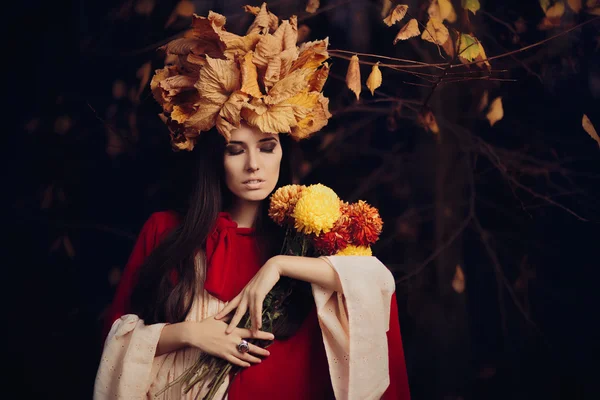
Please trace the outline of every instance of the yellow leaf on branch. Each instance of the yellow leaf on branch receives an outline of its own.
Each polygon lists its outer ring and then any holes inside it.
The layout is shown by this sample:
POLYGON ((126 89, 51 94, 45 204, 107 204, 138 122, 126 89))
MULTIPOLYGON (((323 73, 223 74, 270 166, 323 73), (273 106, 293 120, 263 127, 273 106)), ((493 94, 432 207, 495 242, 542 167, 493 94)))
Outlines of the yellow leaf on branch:
POLYGON ((374 95, 375 88, 376 89, 381 86, 382 82, 382 75, 380 70, 378 66, 379 62, 376 63, 378 64, 373 65, 371 72, 367 80, 366 84, 373 96, 374 95))
POLYGON ((492 126, 503 118, 504 114, 502 102, 502 97, 500 96, 493 100, 486 115, 486 119, 487 118, 491 126, 492 126))
POLYGON ((439 5, 440 12, 440 16, 442 20, 446 20, 451 23, 452 23, 456 22, 457 18, 457 16, 453 6, 450 0, 437 0, 439 5))
POLYGON ((403 4, 396 6, 383 21, 387 26, 391 26, 397 22, 403 19, 406 14, 408 10, 408 6, 403 4))
POLYGON ((479 0, 462 0, 462 5, 465 10, 469 10, 470 11, 474 14, 480 9, 480 4, 479 0))
POLYGON ((417 20, 413 18, 401 28, 393 42, 395 44, 400 40, 406 40, 413 37, 417 36, 421 34, 418 24, 417 20))
POLYGON ((353 55, 350 61, 346 76, 346 81, 347 87, 355 93, 357 99, 358 101, 361 90, 361 81, 359 60, 357 56, 353 55))
POLYGON ((443 45, 447 41, 449 37, 449 31, 440 19, 430 18, 421 36, 422 39, 439 45, 443 45))
POLYGON ((459 38, 459 56, 461 59, 461 61, 467 60, 469 62, 474 61, 481 53, 480 49, 481 49, 476 38, 470 35, 466 34, 461 34, 459 38))
POLYGON ((591 122, 587 115, 584 114, 582 120, 582 126, 585 131, 589 134, 591 138, 595 140, 598 144, 600 147, 600 138, 595 128, 591 122))

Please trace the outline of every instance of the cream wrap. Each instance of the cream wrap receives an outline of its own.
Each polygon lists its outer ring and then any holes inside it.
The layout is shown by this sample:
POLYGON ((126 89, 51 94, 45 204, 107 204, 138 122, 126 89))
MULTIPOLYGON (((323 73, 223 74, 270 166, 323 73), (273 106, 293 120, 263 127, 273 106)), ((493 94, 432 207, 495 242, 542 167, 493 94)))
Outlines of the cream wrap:
MULTIPOLYGON (((343 294, 313 284, 312 287, 335 395, 338 400, 357 400, 380 399, 389 384, 387 333, 389 326, 391 297, 395 289, 394 279, 390 271, 376 257, 346 256, 322 257, 337 272, 343 287, 343 294)), ((154 356, 164 324, 147 325, 135 315, 128 314, 115 321, 106 339, 94 387, 94 399, 154 399, 156 394, 179 376, 197 360, 201 352, 195 348, 186 348, 157 357, 154 356)), ((227 304, 215 298, 202 288, 185 320, 200 321, 217 313, 227 304)), ((200 399, 208 390, 201 385, 197 385, 187 395, 180 395, 181 387, 175 387, 159 396, 160 399, 194 399, 200 390, 200 399)), ((228 382, 227 377, 214 399, 227 399, 225 392, 228 382)), ((203 271, 204 267, 197 257, 197 267, 203 271)))

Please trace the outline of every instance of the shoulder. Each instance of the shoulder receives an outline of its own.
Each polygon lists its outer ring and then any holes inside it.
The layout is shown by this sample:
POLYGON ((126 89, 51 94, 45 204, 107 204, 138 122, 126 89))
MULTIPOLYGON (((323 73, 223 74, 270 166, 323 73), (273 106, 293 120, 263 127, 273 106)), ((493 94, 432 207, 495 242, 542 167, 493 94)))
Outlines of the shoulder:
POLYGON ((171 231, 181 223, 181 217, 175 211, 159 211, 151 214, 142 227, 142 234, 151 236, 157 239, 161 239, 163 236, 171 231))

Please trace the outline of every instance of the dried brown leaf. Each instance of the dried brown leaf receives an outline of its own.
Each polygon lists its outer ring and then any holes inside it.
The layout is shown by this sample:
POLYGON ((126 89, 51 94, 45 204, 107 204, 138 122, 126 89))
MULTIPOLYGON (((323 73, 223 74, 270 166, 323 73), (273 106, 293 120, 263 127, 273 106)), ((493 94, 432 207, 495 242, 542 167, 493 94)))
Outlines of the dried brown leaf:
POLYGON ((202 68, 200 72, 200 77, 195 86, 203 98, 207 99, 214 103, 222 105, 228 99, 232 92, 241 88, 240 76, 240 72, 236 64, 233 60, 226 60, 214 59, 207 56, 207 61, 208 65, 202 68))
POLYGON ((362 86, 361 81, 359 60, 357 56, 353 55, 350 61, 346 76, 346 83, 348 88, 355 93, 355 94, 358 101, 362 86))
POLYGON ((391 26, 395 24, 397 22, 403 19, 406 14, 408 10, 408 5, 400 4, 395 7, 383 21, 387 26, 391 26))
POLYGON ((372 70, 367 79, 366 84, 372 95, 374 95, 374 91, 379 87, 381 86, 382 82, 382 75, 380 70, 378 66, 379 62, 376 63, 376 64, 372 66, 372 70))
POLYGON ((422 33, 421 39, 440 45, 443 45, 449 38, 449 32, 447 28, 441 20, 430 18, 426 26, 426 28, 422 33))
POLYGON ((280 41, 282 50, 296 49, 297 37, 298 37, 297 26, 292 24, 287 20, 282 22, 273 35, 276 40, 280 41))
POLYGON ((243 105, 247 103, 249 99, 248 95, 239 91, 232 94, 222 107, 217 118, 216 123, 217 130, 229 141, 231 137, 231 131, 236 128, 239 128, 241 120, 240 115, 243 105))
POLYGON ((217 104, 203 98, 198 105, 194 113, 188 117, 184 122, 184 125, 189 128, 192 128, 198 131, 208 131, 215 125, 217 116, 223 104, 217 104))
POLYGON ((262 35, 275 31, 279 25, 279 18, 267 10, 267 4, 262 2, 259 12, 256 14, 256 18, 248 29, 247 34, 254 33, 258 33, 262 35))
POLYGON ((320 94, 319 94, 317 107, 313 108, 313 112, 309 114, 298 122, 296 126, 292 128, 291 135, 294 140, 300 140, 308 137, 312 134, 321 130, 325 126, 326 126, 331 115, 328 108, 329 103, 329 99, 320 94))
POLYGON ((330 68, 328 63, 326 61, 322 67, 315 72, 311 77, 308 84, 308 91, 314 91, 321 92, 326 81, 328 77, 330 68))
POLYGON ((503 118, 504 114, 502 102, 502 97, 500 96, 493 100, 486 115, 486 119, 487 118, 491 126, 492 126, 503 118))
POLYGON ((308 0, 305 10, 306 12, 311 13, 315 13, 320 6, 320 1, 318 0, 308 0))
POLYGON ((579 13, 581 11, 582 7, 582 0, 568 0, 567 4, 575 13, 579 13))
POLYGON ((250 51, 243 57, 242 62, 240 66, 241 72, 242 85, 240 91, 257 98, 261 98, 263 95, 259 88, 258 81, 258 76, 256 66, 253 62, 253 57, 254 53, 250 51))
POLYGON ((417 36, 421 34, 417 20, 414 18, 412 18, 401 28, 393 42, 395 44, 400 40, 406 40, 413 37, 417 36))
POLYGON ((241 114, 245 121, 252 126, 256 127, 266 133, 291 133, 291 127, 297 125, 292 106, 281 104, 276 104, 270 107, 269 107, 261 114, 260 114, 248 107, 243 107, 241 114))
POLYGON ((268 92, 268 96, 264 97, 264 103, 269 105, 281 103, 281 102, 294 96, 301 92, 308 84, 307 80, 313 72, 307 69, 298 69, 277 82, 268 92))
POLYGON ((600 147, 600 138, 594 126, 591 121, 585 113, 582 118, 582 126, 585 131, 589 134, 591 138, 595 140, 598 144, 600 147))
POLYGON ((452 281, 452 287, 456 293, 463 293, 465 289, 465 279, 463 271, 460 265, 456 266, 455 274, 452 281))
POLYGON ((419 113, 417 121, 424 129, 435 134, 439 134, 440 130, 435 117, 431 110, 426 110, 426 111, 419 113))

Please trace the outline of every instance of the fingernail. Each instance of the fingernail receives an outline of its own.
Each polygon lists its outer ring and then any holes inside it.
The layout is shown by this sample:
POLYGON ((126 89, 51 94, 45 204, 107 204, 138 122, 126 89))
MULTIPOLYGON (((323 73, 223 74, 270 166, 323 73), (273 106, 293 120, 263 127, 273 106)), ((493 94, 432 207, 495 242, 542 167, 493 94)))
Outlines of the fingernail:
POLYGON ((270 337, 270 340, 274 340, 275 339, 274 335, 271 334, 269 337, 270 337))

